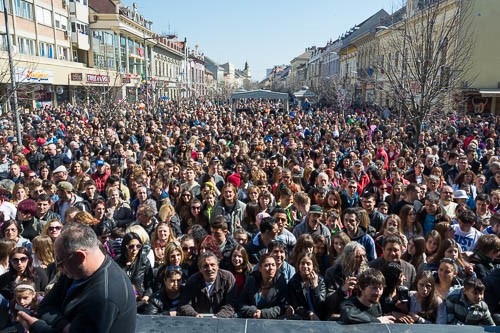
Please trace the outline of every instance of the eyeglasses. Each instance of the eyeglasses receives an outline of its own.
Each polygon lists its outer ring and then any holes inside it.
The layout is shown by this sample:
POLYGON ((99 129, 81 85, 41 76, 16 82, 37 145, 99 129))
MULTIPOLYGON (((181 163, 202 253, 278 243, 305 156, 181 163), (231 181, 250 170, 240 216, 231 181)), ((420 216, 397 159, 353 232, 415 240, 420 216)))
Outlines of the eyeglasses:
POLYGON ((55 263, 56 264, 56 268, 57 268, 64 264, 73 257, 74 253, 71 253, 70 255, 59 261, 57 261, 57 258, 55 263))
POLYGON ((25 263, 28 261, 28 257, 24 256, 20 258, 11 258, 11 262, 14 264, 25 263))
POLYGON ((139 250, 143 247, 142 246, 141 244, 129 244, 131 245, 127 245, 127 249, 132 251, 133 250, 135 249, 139 250))
POLYGON ((53 227, 48 227, 48 231, 58 231, 62 229, 62 227, 60 226, 51 226, 53 227))

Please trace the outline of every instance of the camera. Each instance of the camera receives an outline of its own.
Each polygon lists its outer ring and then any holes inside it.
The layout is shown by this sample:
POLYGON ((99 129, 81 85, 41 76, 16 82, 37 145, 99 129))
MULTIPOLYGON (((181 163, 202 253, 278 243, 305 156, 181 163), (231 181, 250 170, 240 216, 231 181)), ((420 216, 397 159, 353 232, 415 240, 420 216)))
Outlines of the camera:
POLYGON ((400 302, 405 303, 409 302, 409 290, 407 287, 403 286, 399 286, 398 288, 399 300, 400 302))

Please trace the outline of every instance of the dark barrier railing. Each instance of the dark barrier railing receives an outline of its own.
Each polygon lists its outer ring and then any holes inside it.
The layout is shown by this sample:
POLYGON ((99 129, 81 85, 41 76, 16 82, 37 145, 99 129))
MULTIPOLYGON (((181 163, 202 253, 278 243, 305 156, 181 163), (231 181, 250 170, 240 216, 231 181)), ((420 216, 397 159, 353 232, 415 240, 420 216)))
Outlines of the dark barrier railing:
POLYGON ((449 333, 447 332, 460 333, 500 332, 500 327, 455 326, 441 325, 415 325, 393 324, 389 325, 381 324, 343 325, 333 322, 300 321, 284 320, 219 319, 182 317, 154 316, 144 316, 138 315, 137 326, 136 332, 146 333, 157 332, 180 333, 190 332, 195 333, 289 333, 297 332, 304 333, 325 333, 329 332, 342 333, 353 333, 357 332, 370 333, 386 332, 391 333, 449 333))

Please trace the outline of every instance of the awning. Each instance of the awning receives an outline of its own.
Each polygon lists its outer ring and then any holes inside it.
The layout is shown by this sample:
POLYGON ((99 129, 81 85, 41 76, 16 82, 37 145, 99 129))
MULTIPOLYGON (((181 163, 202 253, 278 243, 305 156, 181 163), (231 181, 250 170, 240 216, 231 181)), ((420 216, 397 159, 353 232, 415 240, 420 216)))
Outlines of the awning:
POLYGON ((484 97, 495 97, 500 96, 500 89, 479 89, 479 93, 484 97))

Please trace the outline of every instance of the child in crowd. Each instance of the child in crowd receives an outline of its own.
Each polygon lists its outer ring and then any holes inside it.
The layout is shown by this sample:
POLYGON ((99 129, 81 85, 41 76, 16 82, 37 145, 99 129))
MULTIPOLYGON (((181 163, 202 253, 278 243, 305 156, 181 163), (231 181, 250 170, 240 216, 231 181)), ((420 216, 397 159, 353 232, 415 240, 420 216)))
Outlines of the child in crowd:
POLYGON ((449 294, 446 300, 447 316, 447 323, 454 325, 458 324, 463 325, 472 325, 495 326, 487 305, 483 300, 485 287, 483 283, 478 278, 470 278, 465 280, 463 288, 460 288, 455 290, 449 294))

